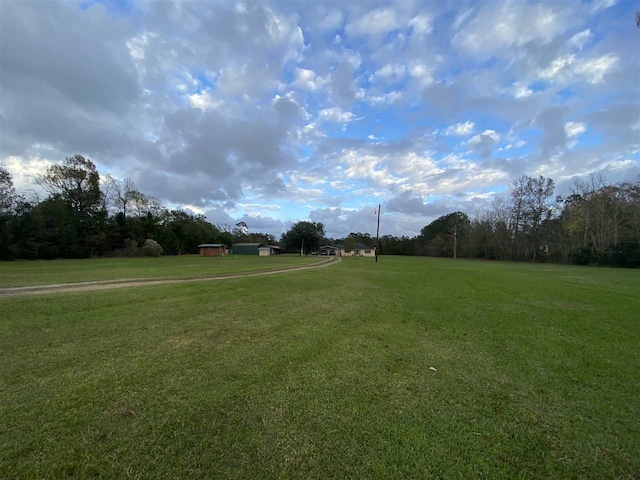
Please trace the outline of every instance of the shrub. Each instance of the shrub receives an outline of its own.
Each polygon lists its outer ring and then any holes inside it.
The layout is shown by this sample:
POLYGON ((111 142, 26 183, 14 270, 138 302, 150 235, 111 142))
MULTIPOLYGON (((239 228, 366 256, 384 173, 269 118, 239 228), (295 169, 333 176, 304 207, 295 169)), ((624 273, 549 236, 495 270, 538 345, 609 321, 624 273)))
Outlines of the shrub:
POLYGON ((161 245, 154 240, 150 239, 147 239, 144 244, 142 248, 143 252, 145 256, 154 257, 158 257, 162 255, 163 251, 161 245))

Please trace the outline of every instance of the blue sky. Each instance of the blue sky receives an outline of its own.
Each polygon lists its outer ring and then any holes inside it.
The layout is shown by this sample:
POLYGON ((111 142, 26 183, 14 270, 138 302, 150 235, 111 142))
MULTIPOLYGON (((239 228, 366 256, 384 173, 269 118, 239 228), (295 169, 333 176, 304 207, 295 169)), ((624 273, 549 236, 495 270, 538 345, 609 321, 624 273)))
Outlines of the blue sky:
POLYGON ((252 230, 280 234, 296 220, 322 221, 331 237, 355 231, 375 232, 375 206, 382 204, 382 234, 413 235, 436 217, 458 210, 478 216, 522 174, 554 178, 558 193, 567 193, 575 181, 602 174, 610 182, 633 180, 640 174, 640 33, 634 18, 637 2, 606 0, 584 1, 316 2, 138 1, 24 1, 0 2, 0 163, 12 173, 17 187, 24 192, 35 189, 34 174, 76 152, 91 157, 102 173, 133 179, 140 190, 170 205, 205 214, 211 222, 231 225, 244 220, 252 230))

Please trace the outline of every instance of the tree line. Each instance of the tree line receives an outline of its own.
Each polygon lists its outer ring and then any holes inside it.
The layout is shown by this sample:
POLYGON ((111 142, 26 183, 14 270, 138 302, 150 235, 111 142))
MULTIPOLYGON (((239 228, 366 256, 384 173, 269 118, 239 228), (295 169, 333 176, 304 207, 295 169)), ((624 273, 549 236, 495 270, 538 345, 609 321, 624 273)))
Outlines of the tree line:
MULTIPOLYGON (((249 227, 244 221, 234 225, 212 225, 201 215, 164 207, 158 199, 140 192, 131 179, 120 180, 107 175, 102 178, 91 160, 75 155, 47 168, 36 180, 49 195, 43 200, 16 194, 11 175, 0 166, 0 260, 29 259, 84 258, 94 256, 127 256, 196 253, 200 243, 224 243, 228 245, 241 242, 279 244, 285 252, 311 253, 324 244, 350 246, 358 243, 374 247, 377 239, 366 233, 355 232, 344 238, 326 238, 324 225, 319 222, 297 221, 279 240, 270 234, 249 232, 249 227)), ((498 260, 610 265, 624 267, 640 267, 640 177, 633 182, 610 184, 595 175, 587 181, 577 181, 567 197, 554 196, 555 185, 553 179, 523 175, 512 183, 507 194, 494 200, 490 208, 473 218, 462 212, 454 212, 440 217, 427 225, 414 237, 385 235, 379 238, 380 254, 472 258, 498 260)))
POLYGON ((179 209, 167 209, 157 198, 141 193, 131 179, 119 180, 107 175, 102 179, 92 160, 77 155, 67 158, 60 164, 51 166, 35 180, 49 194, 43 201, 36 197, 29 198, 16 194, 11 175, 0 167, 0 260, 21 259, 87 258, 93 256, 129 256, 194 253, 198 252, 197 246, 202 243, 225 243, 230 245, 237 241, 250 239, 246 232, 232 229, 225 230, 208 222, 203 215, 195 215, 179 209))
POLYGON ((577 181, 566 197, 554 196, 555 185, 553 180, 541 176, 536 178, 525 175, 513 182, 506 196, 496 198, 490 208, 472 219, 464 212, 454 212, 440 217, 423 228, 415 238, 386 236, 381 238, 381 253, 405 255, 423 255, 445 257, 460 257, 511 261, 548 262, 633 267, 640 267, 640 177, 633 182, 607 184, 602 177, 593 176, 587 181, 577 181))

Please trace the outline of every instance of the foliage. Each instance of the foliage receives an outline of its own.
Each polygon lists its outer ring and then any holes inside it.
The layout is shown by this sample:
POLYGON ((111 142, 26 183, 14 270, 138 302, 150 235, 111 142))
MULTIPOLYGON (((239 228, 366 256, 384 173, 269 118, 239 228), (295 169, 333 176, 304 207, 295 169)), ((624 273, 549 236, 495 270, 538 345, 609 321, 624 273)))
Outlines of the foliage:
POLYGON ((299 252, 302 248, 305 254, 318 250, 325 233, 323 224, 319 222, 313 222, 301 221, 293 224, 291 228, 282 236, 281 243, 286 252, 299 252))
POLYGON ((13 180, 11 174, 4 168, 0 167, 0 215, 8 214, 13 205, 15 198, 15 189, 13 184, 13 180))
POLYGON ((140 192, 131 179, 119 180, 107 175, 104 182, 100 183, 100 176, 93 162, 80 155, 75 155, 64 160, 61 164, 50 166, 38 180, 50 194, 44 201, 27 202, 24 198, 15 196, 10 173, 0 169, 0 190, 5 208, 0 213, 0 259, 25 259, 81 258, 106 255, 129 256, 144 255, 155 251, 152 247, 147 253, 142 246, 149 238, 158 244, 166 254, 198 253, 197 245, 203 243, 233 243, 202 216, 179 210, 169 210, 163 207, 158 199, 140 192))
POLYGON ((53 196, 59 197, 69 204, 79 216, 83 217, 89 215, 99 208, 101 199, 101 194, 99 186, 99 174, 93 162, 80 155, 66 158, 61 164, 48 167, 46 173, 38 177, 38 182, 53 196))
POLYGON ((160 257, 163 252, 162 246, 156 241, 151 239, 147 239, 144 244, 142 248, 144 255, 148 257, 160 257))
POLYGON ((344 239, 343 246, 345 253, 349 253, 353 251, 355 246, 355 240, 354 236, 350 235, 344 239))
POLYGON ((430 224, 424 227, 417 239, 418 244, 420 249, 425 255, 439 257, 449 257, 453 256, 454 248, 454 238, 456 235, 461 249, 465 239, 466 231, 468 230, 470 221, 467 215, 461 212, 455 212, 440 217, 430 224))

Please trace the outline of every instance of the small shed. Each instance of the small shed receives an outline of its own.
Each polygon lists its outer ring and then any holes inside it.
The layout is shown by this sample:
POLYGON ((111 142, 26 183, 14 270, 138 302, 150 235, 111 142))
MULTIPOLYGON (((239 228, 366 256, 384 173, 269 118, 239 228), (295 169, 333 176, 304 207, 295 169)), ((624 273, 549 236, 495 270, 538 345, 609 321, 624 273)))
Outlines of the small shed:
POLYGON ((223 256, 227 255, 227 244, 199 244, 198 247, 200 252, 200 256, 213 257, 223 256))
POLYGON ((280 247, 273 245, 266 245, 262 244, 258 249, 258 252, 260 256, 265 256, 276 255, 281 253, 281 251, 280 247))
POLYGON ((259 247, 265 247, 266 245, 259 243, 234 243, 233 246, 233 255, 259 255, 259 247))

